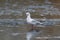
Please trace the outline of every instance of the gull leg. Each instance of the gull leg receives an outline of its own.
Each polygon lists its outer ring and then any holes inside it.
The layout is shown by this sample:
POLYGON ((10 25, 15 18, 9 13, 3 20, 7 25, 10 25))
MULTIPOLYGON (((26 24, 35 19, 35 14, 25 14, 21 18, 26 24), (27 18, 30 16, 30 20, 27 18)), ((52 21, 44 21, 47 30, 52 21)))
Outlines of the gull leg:
POLYGON ((32 25, 32 30, 34 30, 38 32, 39 30, 36 26, 32 25))
POLYGON ((31 31, 36 30, 34 31, 39 32, 39 30, 36 26, 32 25, 31 24, 31 29, 28 31, 31 31))
POLYGON ((32 26, 32 30, 35 30, 36 28, 33 24, 32 26))
POLYGON ((34 26, 32 24, 31 26, 31 30, 34 30, 34 26))
POLYGON ((35 29, 34 25, 31 25, 31 27, 30 31, 36 30, 35 29))
POLYGON ((33 31, 34 30, 33 25, 30 25, 30 27, 29 31, 33 31))

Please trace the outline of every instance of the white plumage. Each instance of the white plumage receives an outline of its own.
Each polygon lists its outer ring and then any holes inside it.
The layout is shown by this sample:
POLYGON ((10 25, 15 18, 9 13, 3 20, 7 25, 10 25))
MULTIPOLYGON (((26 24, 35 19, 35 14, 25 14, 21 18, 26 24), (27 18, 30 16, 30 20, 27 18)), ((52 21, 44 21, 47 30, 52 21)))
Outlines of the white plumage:
POLYGON ((44 24, 36 20, 31 18, 31 16, 29 12, 27 12, 26 15, 27 16, 26 20, 28 24, 34 24, 32 25, 40 24, 44 24))

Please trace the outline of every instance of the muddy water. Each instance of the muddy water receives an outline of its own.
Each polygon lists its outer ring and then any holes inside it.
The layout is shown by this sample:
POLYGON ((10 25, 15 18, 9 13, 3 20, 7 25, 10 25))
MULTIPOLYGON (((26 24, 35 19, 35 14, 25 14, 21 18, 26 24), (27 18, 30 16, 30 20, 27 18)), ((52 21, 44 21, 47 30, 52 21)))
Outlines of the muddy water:
MULTIPOLYGON (((44 19, 44 17, 48 20, 46 21, 50 20, 52 23, 53 21, 53 26, 51 26, 52 24, 49 26, 47 26, 42 28, 42 27, 37 28, 42 31, 43 29, 43 31, 39 36, 38 34, 39 38, 41 36, 49 36, 47 35, 54 36, 60 36, 60 8, 59 10, 60 6, 60 1, 58 0, 0 0, 0 40, 26 40, 26 34, 31 28, 30 27, 31 25, 26 24, 26 19, 25 21, 26 15, 25 16, 26 11, 29 11, 31 14, 32 18, 36 19, 40 21, 40 19, 44 19)), ((53 39, 48 39, 51 40, 58 40, 60 39, 55 39, 51 38, 53 39)), ((51 22, 47 22, 49 23, 51 22)), ((36 38, 36 40, 37 40, 37 39, 36 38)))

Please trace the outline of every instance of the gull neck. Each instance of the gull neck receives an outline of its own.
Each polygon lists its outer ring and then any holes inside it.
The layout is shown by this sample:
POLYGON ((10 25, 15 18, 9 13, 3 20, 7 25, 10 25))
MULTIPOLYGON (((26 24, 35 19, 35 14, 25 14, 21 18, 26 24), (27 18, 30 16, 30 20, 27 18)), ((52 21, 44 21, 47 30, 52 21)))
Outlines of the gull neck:
POLYGON ((31 15, 29 14, 27 17, 28 20, 31 19, 31 15))

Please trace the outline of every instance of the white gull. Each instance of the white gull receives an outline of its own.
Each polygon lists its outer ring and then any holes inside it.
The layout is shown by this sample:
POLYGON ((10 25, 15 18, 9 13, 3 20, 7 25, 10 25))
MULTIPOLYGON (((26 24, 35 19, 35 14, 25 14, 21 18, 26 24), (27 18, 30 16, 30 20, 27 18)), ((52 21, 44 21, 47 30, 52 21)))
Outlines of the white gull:
POLYGON ((44 24, 36 20, 31 18, 31 16, 29 12, 27 12, 26 15, 27 16, 26 20, 28 24, 36 25, 39 24, 44 24))

